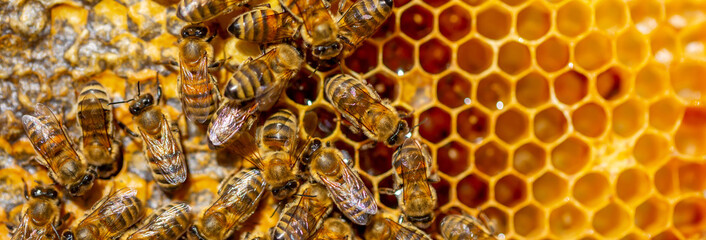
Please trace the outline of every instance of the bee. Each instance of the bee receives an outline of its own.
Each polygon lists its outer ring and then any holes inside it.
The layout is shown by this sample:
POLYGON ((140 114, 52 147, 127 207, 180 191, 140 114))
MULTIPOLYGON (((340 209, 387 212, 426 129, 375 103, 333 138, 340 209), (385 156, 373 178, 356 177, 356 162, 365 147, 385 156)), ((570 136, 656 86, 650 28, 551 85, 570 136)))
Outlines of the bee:
POLYGON ((262 111, 269 109, 278 99, 282 91, 288 83, 301 68, 303 61, 303 57, 299 51, 290 45, 284 44, 279 44, 271 47, 262 55, 256 58, 241 64, 229 80, 224 91, 224 96, 238 103, 255 99, 259 104, 258 109, 262 111))
POLYGON ((285 205, 276 226, 270 230, 270 237, 274 240, 280 240, 287 239, 292 240, 307 239, 315 233, 321 226, 325 217, 331 212, 333 208, 332 200, 328 197, 328 193, 325 187, 319 184, 305 183, 299 191, 299 194, 290 202, 285 205))
POLYGON ((396 151, 393 155, 392 165, 395 170, 395 190, 398 201, 405 219, 417 227, 424 229, 429 227, 435 218, 434 210, 437 206, 437 195, 435 189, 429 184, 438 180, 438 176, 432 168, 432 159, 430 154, 417 139, 407 139, 396 151))
POLYGON ((243 232, 240 237, 239 239, 246 240, 268 240, 269 238, 265 233, 261 232, 257 231, 259 232, 243 232))
POLYGON ((329 217, 324 221, 323 226, 309 239, 314 240, 325 240, 329 239, 344 240, 353 240, 355 237, 353 230, 349 224, 348 224, 342 219, 335 217, 329 217))
POLYGON ((25 185, 25 195, 28 199, 28 201, 23 209, 19 226, 13 230, 12 240, 45 239, 60 239, 59 233, 57 232, 56 228, 61 225, 60 212, 60 202, 58 193, 52 186, 35 186, 30 192, 29 196, 27 196, 25 185))
POLYGON ((246 106, 241 106, 233 101, 225 101, 219 108, 213 116, 208 128, 208 133, 209 145, 213 148, 220 148, 231 144, 233 139, 237 139, 243 131, 248 131, 253 125, 257 119, 258 115, 257 110, 257 104, 250 104, 246 106))
POLYGON ((269 43, 281 41, 285 39, 292 38, 297 32, 299 25, 288 12, 278 12, 268 8, 262 7, 238 15, 228 27, 228 32, 238 39, 262 43, 269 43))
POLYGON ((35 159, 42 165, 48 169, 50 175, 54 181, 63 186, 68 191, 71 196, 81 196, 88 190, 92 188, 94 180, 97 174, 94 168, 87 165, 84 156, 73 148, 73 144, 69 139, 65 129, 52 112, 52 111, 42 104, 37 104, 35 108, 35 116, 25 115, 22 118, 23 125, 26 133, 34 149, 39 157, 35 159))
MULTIPOLYGON (((315 181, 324 185, 327 189, 333 201, 345 216, 350 219, 353 223, 360 225, 366 225, 370 219, 371 216, 376 214, 378 209, 377 204, 373 196, 369 190, 364 184, 358 174, 352 170, 344 161, 344 155, 338 150, 328 143, 314 152, 311 157, 311 162, 309 166, 310 175, 315 181)), ((317 142, 313 145, 320 145, 317 142)), ((316 139, 313 141, 320 141, 316 139)))
POLYGON ((185 233, 190 224, 191 214, 191 208, 187 203, 181 202, 177 202, 175 203, 169 204, 157 210, 145 219, 143 220, 144 224, 135 232, 130 235, 127 239, 130 240, 146 240, 150 239, 159 240, 164 240, 177 239, 185 233))
POLYGON ((181 37, 179 45, 179 76, 177 79, 178 92, 182 105, 183 112, 188 119, 204 125, 210 118, 210 117, 217 109, 220 96, 216 79, 208 72, 209 68, 215 68, 219 66, 219 62, 213 63, 214 49, 209 43, 216 34, 209 34, 209 28, 203 25, 197 24, 185 26, 181 32, 181 37))
POLYGON ((371 240, 394 240, 392 239, 401 240, 432 240, 426 233, 410 224, 404 223, 399 223, 381 215, 376 215, 366 229, 364 235, 364 239, 371 240))
MULTIPOLYGON (((359 45, 366 39, 373 35, 391 14, 393 6, 393 0, 359 0, 347 9, 338 21, 339 33, 339 38, 343 44, 343 49, 340 58, 344 58, 352 54, 359 45)), ((341 0, 341 6, 339 10, 344 9, 343 5, 351 1, 347 0, 341 0)))
POLYGON ((443 218, 439 226, 441 234, 445 239, 452 240, 470 239, 479 240, 488 240, 501 239, 496 236, 492 224, 482 214, 481 217, 482 221, 470 215, 449 215, 443 218))
POLYGON ((235 231, 254 213, 258 206, 259 202, 263 195, 266 183, 262 173, 259 169, 251 169, 238 171, 222 181, 218 189, 219 198, 205 211, 201 217, 188 231, 188 238, 194 240, 199 240, 226 239, 235 231))
POLYGON ((375 90, 364 81, 346 74, 338 74, 326 80, 324 86, 324 92, 326 96, 332 104, 341 114, 346 119, 356 128, 362 130, 365 135, 376 141, 383 142, 389 146, 396 146, 402 143, 403 140, 407 138, 406 134, 410 132, 408 125, 391 105, 388 100, 382 100, 375 90))
POLYGON ((116 174, 119 169, 118 163, 122 160, 121 143, 115 139, 115 131, 113 123, 113 112, 109 105, 110 99, 105 88, 98 82, 94 80, 87 83, 83 88, 78 98, 78 104, 77 121, 82 133, 82 137, 80 143, 80 150, 86 157, 88 164, 96 167, 101 178, 108 178, 116 174))
POLYGON ((294 17, 301 25, 299 32, 303 41, 308 48, 312 49, 312 53, 315 58, 325 60, 333 58, 339 55, 342 49, 342 45, 339 38, 339 27, 331 15, 325 3, 321 0, 280 0, 282 7, 294 17))
POLYGON ((178 5, 176 16, 182 20, 192 23, 203 22, 228 13, 239 7, 243 6, 249 2, 249 0, 181 0, 178 5))
POLYGON ((98 240, 117 239, 131 226, 138 222, 142 217, 144 213, 144 207, 142 202, 137 196, 137 190, 130 188, 122 188, 104 197, 93 205, 89 214, 84 217, 73 230, 68 230, 63 233, 63 239, 68 240, 98 240))

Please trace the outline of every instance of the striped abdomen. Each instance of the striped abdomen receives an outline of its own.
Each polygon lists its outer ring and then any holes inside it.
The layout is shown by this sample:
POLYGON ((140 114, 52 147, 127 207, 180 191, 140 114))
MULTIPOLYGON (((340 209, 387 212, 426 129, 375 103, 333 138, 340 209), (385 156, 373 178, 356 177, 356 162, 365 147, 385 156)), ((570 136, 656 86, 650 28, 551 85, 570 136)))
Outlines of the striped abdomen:
POLYGON ((123 234, 125 230, 140 220, 144 213, 144 207, 142 202, 137 196, 137 190, 129 188, 122 188, 102 199, 97 204, 101 204, 94 207, 91 213, 83 220, 79 223, 75 230, 75 239, 110 239, 118 237, 123 234))
MULTIPOLYGON (((218 93, 215 79, 204 69, 205 75, 199 78, 183 79, 180 76, 181 99, 183 111, 187 118, 197 122, 203 124, 210 120, 210 116, 218 109, 218 93)), ((186 71, 186 69, 182 69, 182 71, 186 71)))
POLYGON ((177 13, 177 17, 187 22, 193 23, 207 21, 220 15, 232 11, 236 7, 241 6, 250 0, 181 0, 178 5, 177 13))
POLYGON ((269 64, 261 58, 260 59, 256 59, 243 65, 240 69, 233 74, 228 83, 225 90, 224 95, 238 102, 246 101, 255 98, 265 90, 273 87, 275 81, 279 81, 275 77, 269 64))
POLYGON ((78 106, 77 119, 82 131, 83 140, 82 145, 89 145, 98 144, 106 149, 110 149, 111 145, 110 137, 113 135, 112 120, 112 111, 109 106, 110 100, 104 87, 99 83, 94 80, 85 85, 78 98, 78 106))
POLYGON ((156 183, 165 191, 172 191, 180 187, 187 179, 187 172, 184 154, 182 150, 178 135, 175 135, 171 130, 166 118, 158 109, 152 109, 147 112, 141 114, 140 117, 148 117, 144 115, 150 115, 154 114, 160 116, 160 123, 156 134, 151 134, 152 129, 143 129, 143 125, 138 128, 143 139, 145 152, 147 159, 152 171, 152 175, 156 183))
POLYGON ((315 233, 322 225, 325 217, 331 212, 333 208, 331 200, 328 196, 328 192, 325 187, 319 184, 311 184, 307 183, 300 188, 299 193, 305 196, 298 196, 291 202, 287 204, 281 214, 276 226, 270 230, 271 240, 292 240, 307 239, 315 233))
MULTIPOLYGON (((365 81, 346 74, 339 74, 330 78, 325 82, 324 91, 325 95, 338 110, 343 113, 344 116, 348 116, 348 120, 356 123, 360 123, 362 118, 370 109, 374 105, 380 105, 381 99, 374 90, 369 87, 365 81)), ((373 129, 373 126, 365 126, 365 130, 373 129)))
POLYGON ((268 118, 265 122, 261 131, 261 136, 262 145, 267 149, 274 151, 281 151, 290 152, 296 143, 298 130, 297 128, 298 124, 297 117, 290 111, 286 109, 281 109, 268 118))
POLYGON ((392 13, 393 0, 360 0, 353 5, 347 10, 339 21, 339 30, 341 35, 347 38, 348 42, 356 46, 365 39, 372 35, 384 22, 392 13))
POLYGON ((441 222, 439 226, 441 235, 446 239, 451 240, 472 239, 486 239, 488 240, 497 239, 484 224, 477 219, 469 216, 455 215, 447 215, 441 222))
POLYGON ((296 31, 296 24, 293 18, 287 12, 277 12, 271 9, 257 9, 255 10, 249 11, 237 16, 228 28, 228 31, 234 36, 239 39, 263 43, 267 43, 276 42, 293 36, 296 31))
POLYGON ((139 229, 128 238, 128 240, 166 240, 177 239, 185 233, 190 224, 191 214, 191 208, 187 203, 181 202, 172 203, 157 210, 146 219, 144 221, 144 226, 139 229))

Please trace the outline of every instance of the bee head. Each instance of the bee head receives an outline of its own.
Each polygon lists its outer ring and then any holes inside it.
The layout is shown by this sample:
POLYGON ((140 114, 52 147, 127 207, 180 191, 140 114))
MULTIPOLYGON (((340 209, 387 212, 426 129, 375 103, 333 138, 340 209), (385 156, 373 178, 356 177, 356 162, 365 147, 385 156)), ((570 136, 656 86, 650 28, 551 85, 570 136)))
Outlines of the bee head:
POLYGON ((274 188, 273 186, 272 191, 272 192, 275 198, 275 199, 282 200, 288 198, 288 197, 293 195, 297 190, 299 186, 299 183, 295 180, 289 180, 283 185, 279 187, 274 188))
POLYGON ((193 240, 206 240, 206 239, 200 232, 197 226, 193 225, 195 226, 191 226, 188 231, 188 239, 193 240))
POLYGON ((423 229, 425 229, 431 226, 432 222, 434 221, 434 217, 433 213, 432 213, 421 216, 407 216, 407 220, 417 227, 423 229))
POLYGON ((393 5, 393 0, 381 0, 381 2, 390 7, 394 6, 393 5))
POLYGON ((54 199, 58 199, 58 192, 54 189, 50 187, 38 186, 33 188, 30 192, 30 196, 33 198, 39 198, 54 199))
POLYGON ((320 59, 324 60, 333 58, 339 55, 342 49, 341 43, 337 41, 333 41, 335 42, 325 43, 327 44, 317 45, 313 46, 312 53, 313 55, 319 59, 320 59))
POLYGON ((95 169, 89 167, 89 171, 78 181, 71 185, 69 185, 68 190, 71 196, 80 196, 88 190, 92 188, 93 183, 97 173, 96 174, 95 169))
POLYGON ((395 146, 400 144, 408 137, 404 136, 409 132, 409 128, 407 122, 401 119, 398 123, 396 128, 392 135, 386 141, 387 145, 391 146, 395 146))
POLYGON ((141 96, 139 96, 139 97, 135 102, 130 105, 129 110, 132 115, 138 115, 144 111, 146 109, 154 104, 154 99, 151 94, 145 94, 141 96))
POLYGON ((195 24, 197 25, 188 25, 183 28, 181 32, 181 37, 184 38, 192 38, 205 39, 208 35, 209 31, 207 27, 206 26, 195 24))
POLYGON ((71 231, 67 230, 63 232, 62 236, 62 240, 73 240, 75 239, 74 235, 71 231))
POLYGON ((315 138, 311 140, 311 141, 306 147, 303 151, 302 156, 302 160, 305 164, 309 164, 312 160, 313 155, 322 147, 322 143, 320 139, 319 138, 315 138))

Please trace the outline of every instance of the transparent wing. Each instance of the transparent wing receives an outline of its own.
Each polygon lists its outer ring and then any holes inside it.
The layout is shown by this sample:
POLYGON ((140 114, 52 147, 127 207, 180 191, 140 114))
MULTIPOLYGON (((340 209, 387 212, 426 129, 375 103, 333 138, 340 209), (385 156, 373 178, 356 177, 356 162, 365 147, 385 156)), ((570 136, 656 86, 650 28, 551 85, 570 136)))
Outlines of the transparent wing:
POLYGON ((237 103, 233 101, 227 101, 216 111, 208 129, 208 134, 209 140, 214 147, 224 147, 225 144, 231 140, 238 137, 242 132, 250 130, 247 124, 255 121, 249 121, 250 117, 257 118, 257 103, 252 102, 244 106, 241 106, 237 103))
MULTIPOLYGON (((84 224, 95 223, 109 228, 116 225, 116 221, 119 221, 121 215, 130 207, 124 204, 129 199, 136 197, 137 191, 131 188, 122 188, 106 196, 94 210, 79 223, 79 226, 84 224)), ((113 231, 102 231, 108 235, 113 231)))
POLYGON ((339 209, 350 219, 360 225, 367 224, 369 215, 377 214, 378 207, 371 193, 364 184, 358 175, 351 170, 341 159, 338 159, 338 163, 341 167, 343 169, 340 182, 330 179, 325 176, 319 175, 324 184, 328 188, 332 198, 339 206, 339 209), (359 212, 363 212, 367 214, 356 214, 359 212))
MULTIPOLYGON (((358 79, 349 82, 343 81, 340 82, 341 86, 338 86, 337 89, 342 89, 331 94, 338 96, 339 101, 335 103, 338 107, 337 109, 345 113, 345 115, 352 116, 357 119, 350 119, 351 121, 360 122, 359 119, 368 109, 368 108, 374 104, 379 104, 380 98, 374 90, 367 85, 365 81, 358 79)), ((363 125, 368 131, 373 132, 373 130, 368 127, 363 125)))
POLYGON ((35 150, 41 155, 41 159, 37 159, 40 163, 54 172, 58 172, 58 162, 50 160, 56 157, 70 157, 78 160, 78 157, 60 123, 53 113, 45 106, 37 103, 35 111, 35 116, 25 115, 22 118, 24 128, 35 150))
POLYGON ((177 174, 163 174, 168 183, 175 184, 183 183, 187 179, 187 174, 185 168, 185 159, 178 142, 173 135, 169 127, 170 125, 164 116, 162 120, 159 138, 155 138, 155 137, 140 131, 145 141, 144 142, 150 153, 156 159, 155 163, 160 170, 165 173, 172 173, 174 168, 182 168, 177 174))
POLYGON ((110 118, 103 108, 103 104, 108 104, 103 102, 93 93, 89 93, 86 97, 79 100, 79 110, 77 113, 77 119, 81 128, 84 144, 91 144, 87 141, 94 141, 96 138, 102 146, 107 149, 111 148, 111 143, 108 132, 110 118), (88 134, 93 131, 100 132, 100 134, 93 134, 89 139, 88 134))

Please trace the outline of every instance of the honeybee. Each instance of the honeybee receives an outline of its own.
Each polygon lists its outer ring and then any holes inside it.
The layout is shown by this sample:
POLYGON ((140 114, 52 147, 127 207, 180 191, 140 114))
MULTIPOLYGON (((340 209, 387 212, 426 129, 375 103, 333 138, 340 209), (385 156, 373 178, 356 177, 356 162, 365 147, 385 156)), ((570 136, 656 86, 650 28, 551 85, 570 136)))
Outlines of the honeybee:
POLYGON ((78 104, 77 121, 82 133, 82 137, 80 147, 81 151, 86 157, 88 164, 97 167, 100 178, 108 178, 116 174, 119 169, 118 165, 121 160, 122 155, 121 148, 121 143, 115 139, 115 131, 113 123, 113 114, 112 109, 109 105, 110 99, 105 88, 94 80, 87 83, 83 88, 78 98, 78 104))
POLYGON ((167 205, 157 210, 145 219, 144 220, 144 225, 140 227, 137 231, 131 234, 127 239, 130 240, 147 240, 151 239, 158 240, 166 240, 177 239, 185 233, 190 224, 191 214, 191 208, 187 203, 181 202, 175 202, 167 205))
MULTIPOLYGON (((314 152, 311 157, 312 160, 309 166, 310 175, 315 181, 324 185, 327 189, 333 201, 345 216, 350 219, 353 223, 360 225, 366 225, 370 219, 371 216, 376 214, 378 209, 377 204, 373 196, 369 190, 364 184, 356 172, 355 172, 345 163, 343 154, 337 149, 332 146, 328 143, 314 152)), ((313 141, 320 141, 317 138, 313 141)))
POLYGON ((250 0, 181 0, 178 5, 176 14, 178 18, 187 22, 194 23, 206 21, 230 12, 237 8, 247 4, 250 0))
MULTIPOLYGON (((500 239, 495 234, 492 224, 486 219, 482 221, 469 215, 466 216, 462 215, 449 215, 443 218, 439 226, 441 234, 445 239, 450 240, 472 239, 477 240, 489 240, 500 239)), ((483 218, 484 214, 480 216, 483 218)))
POLYGON ((226 239, 235 231, 239 229, 242 223, 246 221, 255 211, 264 193, 266 183, 262 173, 259 169, 252 169, 248 170, 242 170, 235 173, 223 180, 218 189, 219 198, 205 211, 201 217, 188 231, 188 238, 194 240, 201 240, 226 239))
POLYGON ((298 22, 302 23, 299 32, 303 41, 308 48, 312 49, 312 53, 315 58, 324 60, 333 58, 339 55, 342 49, 342 46, 339 39, 339 27, 331 15, 327 7, 322 0, 280 0, 282 7, 291 14, 298 22))
POLYGON ((287 239, 292 240, 307 239, 315 233, 321 226, 326 216, 332 211, 332 200, 328 197, 328 193, 325 187, 319 184, 305 183, 299 191, 299 194, 290 202, 286 204, 275 227, 270 230, 270 237, 274 240, 280 240, 287 239))
POLYGON ((269 238, 265 233, 261 232, 243 232, 240 237, 240 239, 245 240, 268 240, 269 238))
POLYGON ((220 96, 216 79, 209 73, 208 69, 218 67, 220 63, 212 63, 214 52, 213 47, 209 43, 216 34, 209 34, 209 30, 206 26, 197 24, 185 26, 181 32, 181 37, 179 45, 179 76, 177 79, 178 92, 182 105, 183 112, 188 119, 204 124, 217 109, 220 96))
POLYGON ((18 227, 14 229, 12 239, 15 240, 42 239, 60 239, 59 233, 57 232, 56 228, 61 225, 60 214, 60 202, 58 193, 52 186, 35 186, 30 192, 28 197, 25 188, 25 197, 29 198, 22 212, 22 217, 18 227))
POLYGON ((209 145, 213 148, 220 148, 225 146, 232 142, 233 139, 237 139, 243 131, 248 131, 253 125, 257 119, 258 115, 257 110, 257 104, 250 104, 245 106, 241 106, 233 101, 225 101, 219 108, 213 116, 208 128, 208 133, 209 145))
POLYGON ((64 187, 68 191, 71 196, 80 196, 93 186, 93 183, 97 173, 94 168, 87 165, 84 156, 75 150, 72 143, 67 136, 65 129, 52 112, 47 107, 42 104, 35 105, 35 116, 25 115, 22 118, 23 125, 26 133, 35 151, 39 157, 35 159, 42 165, 47 168, 52 179, 64 187))
POLYGON ((326 240, 330 239, 343 240, 353 240, 355 236, 352 227, 342 219, 335 217, 328 217, 324 222, 322 227, 309 239, 312 240, 326 240))
POLYGON ((438 181, 438 176, 432 168, 432 159, 429 153, 418 140, 412 139, 407 139, 396 151, 393 155, 392 165, 395 170, 395 192, 402 212, 406 220, 410 222, 417 227, 424 229, 429 227, 435 218, 434 210, 437 206, 437 195, 435 190, 430 184, 430 182, 438 181))
POLYGON ((388 100, 382 100, 375 90, 373 89, 364 81, 346 74, 338 74, 326 80, 324 87, 324 92, 326 96, 332 104, 341 114, 346 119, 357 129, 361 129, 366 136, 376 141, 383 142, 389 146, 395 146, 400 144, 407 138, 406 134, 410 132, 407 124, 390 104, 388 100))
POLYGON ((410 224, 404 223, 399 223, 382 215, 373 216, 371 223, 368 225, 364 234, 364 239, 371 240, 390 240, 394 239, 399 240, 431 240, 431 238, 422 231, 410 224))
POLYGON ((293 37, 297 33, 298 25, 299 25, 289 13, 285 12, 278 12, 269 8, 261 7, 247 12, 243 13, 235 18, 228 28, 228 32, 237 38, 248 41, 252 41, 262 43, 269 43, 276 42, 293 37))
POLYGON ((123 234, 125 230, 140 220, 144 213, 144 207, 142 202, 137 196, 137 190, 130 188, 122 188, 104 197, 93 205, 89 214, 84 217, 72 231, 68 230, 63 233, 63 239, 68 240, 98 240, 117 239, 123 234))
POLYGON ((271 47, 262 55, 256 58, 241 64, 229 80, 224 91, 224 96, 229 98, 238 103, 255 99, 258 103, 258 109, 262 111, 269 109, 278 99, 290 79, 298 73, 304 60, 300 52, 295 48, 290 45, 284 44, 279 44, 271 47))
MULTIPOLYGON (((359 0, 345 10, 338 22, 339 32, 339 38, 343 44, 343 50, 340 58, 344 58, 352 54, 363 41, 373 35, 391 14, 393 6, 393 0, 359 0)), ((341 6, 338 10, 344 10, 343 4, 350 2, 349 0, 341 0, 341 6)))

